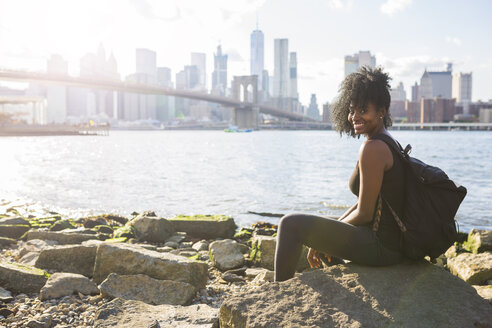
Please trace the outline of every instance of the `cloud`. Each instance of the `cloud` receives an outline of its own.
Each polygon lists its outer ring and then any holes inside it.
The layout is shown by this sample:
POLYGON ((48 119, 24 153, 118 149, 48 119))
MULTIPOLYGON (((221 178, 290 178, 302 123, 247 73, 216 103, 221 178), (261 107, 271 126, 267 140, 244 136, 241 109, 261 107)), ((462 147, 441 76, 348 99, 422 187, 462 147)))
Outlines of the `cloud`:
POLYGON ((385 14, 391 17, 396 13, 402 11, 407 7, 411 5, 413 0, 386 0, 380 7, 380 11, 384 14, 385 14))
POLYGON ((145 18, 152 19, 156 19, 161 20, 166 22, 170 22, 178 20, 181 18, 181 13, 179 8, 171 3, 166 9, 166 2, 162 2, 160 6, 158 3, 152 3, 146 0, 130 0, 130 4, 136 9, 139 14, 145 18))
POLYGON ((330 9, 341 10, 350 11, 353 7, 353 1, 351 0, 327 0, 327 4, 330 9))
POLYGON ((446 40, 446 42, 453 44, 457 46, 461 46, 462 43, 460 39, 456 37, 453 37, 447 36, 445 40, 446 40))

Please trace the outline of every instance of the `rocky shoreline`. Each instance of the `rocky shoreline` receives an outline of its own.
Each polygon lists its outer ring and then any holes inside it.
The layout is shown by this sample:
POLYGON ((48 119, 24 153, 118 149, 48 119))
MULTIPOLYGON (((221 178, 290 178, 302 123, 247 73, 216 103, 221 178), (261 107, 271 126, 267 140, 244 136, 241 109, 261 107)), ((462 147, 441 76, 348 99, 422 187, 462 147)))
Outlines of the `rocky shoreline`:
MULTIPOLYGON (((0 216, 0 327, 210 327, 345 327, 349 326, 376 327, 381 324, 397 324, 402 327, 425 326, 422 322, 413 322, 411 311, 394 310, 385 300, 398 294, 391 282, 406 286, 401 281, 408 281, 412 287, 429 278, 428 284, 448 282, 444 289, 454 290, 446 299, 462 299, 456 310, 448 304, 445 311, 439 307, 431 311, 450 313, 437 321, 437 327, 447 327, 449 322, 467 322, 469 326, 488 327, 492 319, 492 231, 472 230, 432 264, 425 261, 386 268, 365 268, 349 263, 313 270, 308 267, 305 248, 298 261, 296 278, 280 283, 273 283, 273 261, 276 243, 276 226, 262 221, 238 230, 233 218, 220 215, 177 216, 172 218, 160 218, 153 212, 133 213, 131 217, 107 214, 73 219, 54 213, 42 217, 21 213, 13 206, 0 216), (465 310, 458 319, 452 316, 458 309, 465 310), (345 295, 344 300, 338 300, 332 295, 345 295), (381 285, 380 279, 387 281, 389 285, 381 285), (383 278, 373 279, 374 274, 383 278), (382 293, 388 287, 388 295, 382 293)), ((424 304, 430 295, 422 294, 416 301, 424 304)))

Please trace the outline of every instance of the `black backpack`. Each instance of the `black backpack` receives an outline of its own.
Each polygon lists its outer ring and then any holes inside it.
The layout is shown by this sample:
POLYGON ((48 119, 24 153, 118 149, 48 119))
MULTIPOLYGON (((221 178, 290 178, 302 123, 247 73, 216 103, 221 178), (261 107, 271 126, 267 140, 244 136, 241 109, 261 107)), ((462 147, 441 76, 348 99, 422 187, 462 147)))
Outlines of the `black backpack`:
POLYGON ((448 178, 447 174, 438 167, 430 166, 415 158, 410 157, 411 146, 409 145, 403 150, 400 144, 386 134, 380 134, 370 138, 384 141, 401 160, 405 171, 404 201, 402 215, 398 216, 387 201, 383 199, 381 195, 378 199, 377 211, 378 215, 375 225, 377 230, 383 201, 386 203, 402 232, 402 248, 405 255, 410 258, 417 260, 428 256, 432 259, 436 258, 445 252, 457 239, 457 233, 455 219, 456 213, 467 192, 466 188, 457 184, 448 178))

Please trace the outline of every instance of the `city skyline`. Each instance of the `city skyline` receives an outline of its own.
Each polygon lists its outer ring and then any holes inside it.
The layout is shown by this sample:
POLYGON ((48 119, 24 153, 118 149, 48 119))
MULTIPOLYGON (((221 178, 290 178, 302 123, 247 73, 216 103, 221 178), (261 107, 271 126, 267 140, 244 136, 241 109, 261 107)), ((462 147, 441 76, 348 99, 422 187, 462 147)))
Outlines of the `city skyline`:
POLYGON ((43 69, 50 54, 58 53, 69 62, 69 73, 76 74, 81 56, 103 44, 108 53, 114 53, 122 79, 135 71, 134 48, 147 48, 157 52, 157 65, 171 68, 172 76, 189 64, 190 52, 206 53, 207 86, 210 90, 213 67, 213 56, 218 44, 222 45, 223 53, 229 55, 228 72, 229 81, 235 75, 248 75, 250 71, 250 34, 256 27, 257 15, 259 19, 259 28, 265 35, 265 69, 273 74, 273 39, 289 38, 289 47, 297 52, 298 90, 300 100, 304 105, 308 104, 312 93, 316 93, 320 104, 332 100, 344 75, 344 56, 368 49, 376 58, 377 64, 383 66, 393 77, 392 87, 396 87, 401 80, 408 95, 413 82, 420 80, 425 68, 429 70, 444 70, 447 62, 453 62, 453 72, 473 72, 473 100, 487 100, 492 98, 490 77, 492 73, 492 60, 486 56, 491 52, 492 45, 485 40, 491 25, 485 14, 491 5, 484 1, 476 1, 472 7, 461 1, 424 3, 420 1, 376 1, 364 2, 335 0, 313 1, 299 8, 293 1, 238 1, 231 4, 222 1, 202 3, 191 1, 184 3, 167 0, 165 4, 155 1, 133 1, 67 4, 56 0, 40 4, 26 0, 17 2, 0 0, 0 44, 4 45, 0 51, 0 66, 8 68, 43 69), (118 8, 119 15, 114 15, 113 8, 118 8), (458 24, 445 24, 448 20, 458 24))

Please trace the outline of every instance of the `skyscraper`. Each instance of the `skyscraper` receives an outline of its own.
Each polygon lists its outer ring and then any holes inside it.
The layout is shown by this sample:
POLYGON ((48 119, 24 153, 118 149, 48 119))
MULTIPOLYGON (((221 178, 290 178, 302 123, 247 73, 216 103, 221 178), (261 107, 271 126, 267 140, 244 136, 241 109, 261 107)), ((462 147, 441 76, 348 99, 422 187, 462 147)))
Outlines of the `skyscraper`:
POLYGON ((290 53, 289 66, 289 97, 294 99, 298 99, 297 80, 297 56, 296 52, 292 52, 290 53))
POLYGON ((273 96, 279 98, 287 98, 289 95, 289 76, 288 39, 274 39, 274 75, 273 92, 273 96))
POLYGON ((212 93, 224 96, 226 92, 227 86, 227 65, 228 55, 222 53, 221 45, 218 44, 217 51, 214 55, 214 70, 212 74, 212 93))
POLYGON ((317 99, 315 94, 312 94, 311 97, 309 106, 307 109, 306 115, 316 120, 319 120, 320 118, 319 107, 318 109, 317 99))
POLYGON ((463 106, 463 113, 468 115, 469 111, 469 106, 472 100, 472 73, 460 73, 453 74, 452 83, 452 97, 456 99, 457 105, 463 106))
POLYGON ((364 66, 368 66, 372 68, 376 67, 376 60, 375 56, 371 56, 370 51, 359 51, 359 53, 356 53, 352 56, 349 55, 345 56, 344 63, 345 77, 352 73, 357 72, 360 67, 364 66))
POLYGON ((191 53, 191 66, 195 66, 197 67, 198 79, 198 83, 196 84, 196 88, 200 90, 205 90, 207 89, 206 82, 206 54, 204 53, 191 53))
POLYGON ((264 35, 261 30, 255 29, 251 34, 250 40, 251 42, 251 46, 250 69, 250 75, 258 75, 258 89, 262 90, 263 84, 262 79, 263 81, 264 59, 264 35))
POLYGON ((451 99, 452 95, 452 66, 448 64, 447 71, 429 71, 425 70, 421 78, 421 81, 419 89, 419 98, 432 99, 438 97, 447 99, 451 99))
MULTIPOLYGON (((46 88, 47 110, 47 123, 65 123, 67 116, 67 86, 50 85, 46 88)), ((68 62, 59 55, 51 55, 47 62, 47 73, 57 75, 68 75, 68 62)))
POLYGON ((144 74, 150 76, 155 77, 157 73, 156 62, 156 52, 148 49, 138 48, 136 51, 136 74, 144 74))

